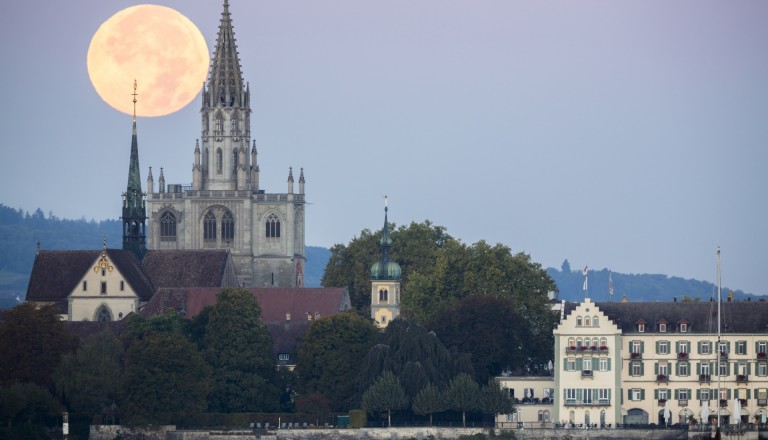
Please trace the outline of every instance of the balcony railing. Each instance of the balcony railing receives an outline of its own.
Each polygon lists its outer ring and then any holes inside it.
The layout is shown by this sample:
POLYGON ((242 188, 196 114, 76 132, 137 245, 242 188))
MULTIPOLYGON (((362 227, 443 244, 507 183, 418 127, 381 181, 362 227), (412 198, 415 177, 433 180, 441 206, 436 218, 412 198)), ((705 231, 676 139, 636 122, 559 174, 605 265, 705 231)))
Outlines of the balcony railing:
POLYGON ((581 377, 584 378, 592 378, 593 376, 593 371, 591 370, 582 370, 581 373, 581 377))
POLYGON ((728 360, 728 352, 722 351, 719 354, 720 361, 721 360, 728 360))
POLYGON ((764 352, 758 352, 757 355, 757 359, 760 360, 764 360, 768 358, 766 353, 764 352))
POLYGON ((723 408, 727 408, 728 406, 728 400, 726 399, 720 399, 719 402, 720 407, 723 408))
POLYGON ((567 346, 566 349, 566 354, 591 353, 604 353, 602 354, 608 353, 608 347, 604 346, 596 347, 598 346, 567 346))
POLYGON ((584 401, 586 400, 569 399, 565 399, 565 406, 610 406, 610 399, 604 399, 592 400, 584 401))
POLYGON ((630 358, 633 359, 642 359, 642 353, 636 352, 638 353, 634 352, 630 354, 630 358))
POLYGON ((768 399, 757 399, 757 402, 758 406, 768 406, 768 399))
POLYGON ((665 374, 658 374, 656 380, 657 383, 667 382, 668 384, 669 380, 669 376, 665 374))
POLYGON ((711 375, 709 374, 700 374, 699 377, 699 381, 700 383, 709 382, 711 381, 711 375))
POLYGON ((658 399, 658 405, 660 406, 664 406, 666 404, 667 400, 668 399, 658 399))
POLYGON ((678 399, 678 406, 683 407, 684 407, 688 406, 688 399, 678 399))
POLYGON ((740 374, 736 376, 736 382, 739 383, 747 383, 748 381, 748 375, 742 374, 740 374))
POLYGON ((684 352, 681 352, 677 354, 677 359, 680 360, 688 360, 689 356, 688 353, 684 352))

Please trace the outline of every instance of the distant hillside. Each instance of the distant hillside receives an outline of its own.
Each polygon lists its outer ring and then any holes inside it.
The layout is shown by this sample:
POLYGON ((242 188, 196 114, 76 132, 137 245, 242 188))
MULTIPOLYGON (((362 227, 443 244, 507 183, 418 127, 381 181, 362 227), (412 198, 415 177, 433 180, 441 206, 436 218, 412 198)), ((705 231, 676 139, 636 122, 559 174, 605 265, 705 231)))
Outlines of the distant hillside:
MULTIPOLYGON (((51 213, 47 216, 39 209, 32 213, 25 212, 0 204, 0 308, 12 307, 17 303, 16 298, 24 299, 38 241, 42 250, 56 250, 99 249, 105 239, 108 247, 118 248, 122 245, 120 220, 88 221, 84 218, 77 220, 60 219, 51 213)), ((675 296, 679 301, 685 296, 707 300, 716 289, 712 283, 663 275, 613 273, 614 301, 618 301, 625 295, 632 301, 671 301, 675 296)), ((559 289, 561 299, 576 301, 584 299, 582 270, 572 270, 566 261, 561 269, 548 268, 547 272, 552 277, 559 289)), ((305 287, 319 287, 325 268, 330 257, 329 248, 306 246, 307 263, 305 269, 305 287)), ((598 301, 608 301, 608 269, 589 271, 590 297, 598 301)), ((734 298, 738 300, 751 296, 755 299, 763 298, 734 289, 734 298)), ((723 296, 727 296, 730 288, 723 286, 723 296)))
MULTIPOLYGON (((714 283, 659 274, 624 274, 613 272, 611 276, 608 268, 599 270, 589 270, 588 277, 589 297, 597 301, 620 301, 625 295, 629 301, 665 301, 682 300, 685 296, 705 300, 716 295, 717 287, 714 283), (609 274, 611 277, 614 291, 613 298, 609 296, 609 274)), ((584 278, 582 270, 572 270, 566 259, 560 270, 553 268, 548 268, 547 273, 552 277, 559 289, 559 298, 571 301, 581 301, 585 295, 583 288, 584 278)), ((738 289, 722 286, 723 299, 727 300, 730 291, 733 290, 733 300, 746 300, 749 296, 754 300, 764 298, 761 296, 744 292, 738 289)))

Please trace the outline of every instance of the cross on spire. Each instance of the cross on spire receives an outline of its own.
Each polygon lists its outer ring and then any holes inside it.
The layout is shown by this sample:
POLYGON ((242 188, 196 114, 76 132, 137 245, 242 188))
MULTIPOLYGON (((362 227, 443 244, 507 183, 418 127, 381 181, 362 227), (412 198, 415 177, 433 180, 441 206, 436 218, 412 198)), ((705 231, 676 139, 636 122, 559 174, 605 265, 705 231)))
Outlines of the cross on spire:
POLYGON ((134 83, 134 90, 132 94, 133 98, 133 121, 135 124, 136 120, 136 106, 138 93, 137 92, 137 81, 135 78, 134 83))

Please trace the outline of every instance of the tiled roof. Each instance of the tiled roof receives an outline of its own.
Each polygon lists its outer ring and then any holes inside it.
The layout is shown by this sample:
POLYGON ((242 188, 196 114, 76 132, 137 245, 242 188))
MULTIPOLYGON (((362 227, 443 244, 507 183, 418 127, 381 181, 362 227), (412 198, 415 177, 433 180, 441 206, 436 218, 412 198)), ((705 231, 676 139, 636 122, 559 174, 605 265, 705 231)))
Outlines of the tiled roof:
MULTIPOLYGON (((26 295, 26 301, 57 301, 65 299, 75 288, 84 275, 90 270, 102 251, 98 250, 40 250, 37 255, 34 262, 26 295)), ((131 252, 115 249, 107 249, 107 256, 110 261, 123 275, 128 283, 142 300, 148 300, 154 292, 154 288, 151 282, 141 269, 137 260, 131 252)))
POLYGON ((225 274, 226 265, 228 258, 228 251, 224 250, 149 250, 142 261, 142 267, 148 275, 156 288, 177 287, 221 287, 225 274))
MULTIPOLYGON (((281 322, 286 320, 286 314, 290 312, 292 321, 308 320, 307 315, 311 314, 313 318, 318 317, 330 316, 340 311, 349 309, 349 297, 345 288, 248 288, 257 299, 262 309, 262 319, 266 322, 276 321, 281 322)), ((215 304, 220 288, 160 288, 146 306, 142 308, 141 313, 144 317, 160 315, 171 309, 184 310, 186 316, 191 318, 197 315, 204 307, 215 304)))
MULTIPOLYGON (((663 320, 667 320, 669 327, 668 332, 679 332, 678 324, 684 320, 687 324, 689 333, 715 333, 717 329, 717 302, 600 302, 595 305, 601 310, 625 333, 637 333, 636 323, 642 319, 647 323, 645 332, 651 333, 658 332, 658 323, 663 320)), ((721 321, 723 334, 732 333, 752 334, 757 333, 768 334, 768 302, 760 301, 740 301, 736 302, 723 302, 721 306, 722 312, 721 321)), ((567 303, 565 308, 566 316, 575 309, 576 303, 567 303)))

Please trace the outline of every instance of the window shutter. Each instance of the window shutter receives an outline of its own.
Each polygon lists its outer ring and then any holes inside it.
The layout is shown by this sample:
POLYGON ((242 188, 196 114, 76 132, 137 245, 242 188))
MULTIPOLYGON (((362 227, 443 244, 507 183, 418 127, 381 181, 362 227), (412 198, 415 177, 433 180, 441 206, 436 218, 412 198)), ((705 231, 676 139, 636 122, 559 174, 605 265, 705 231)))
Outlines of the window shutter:
POLYGON ((746 366, 746 374, 749 375, 751 374, 751 363, 748 362, 746 366))
POLYGON ((562 364, 564 368, 562 369, 565 371, 569 371, 568 366, 568 360, 567 358, 563 358, 563 364, 562 364))
POLYGON ((598 389, 593 389, 592 392, 592 397, 593 401, 597 401, 599 397, 598 393, 598 389))
POLYGON ((701 364, 702 363, 698 362, 696 364, 696 374, 699 375, 701 374, 701 364))
POLYGON ((582 370, 583 360, 582 358, 577 358, 576 361, 576 369, 577 371, 581 371, 582 370))
POLYGON ((656 354, 660 354, 660 341, 656 341, 655 345, 656 347, 656 354))
POLYGON ((654 391, 654 398, 656 401, 659 397, 659 391, 660 390, 656 389, 654 391))
POLYGON ((582 401, 583 399, 583 390, 581 389, 576 389, 576 397, 577 401, 582 401))
POLYGON ((731 364, 730 362, 726 362, 726 375, 730 375, 731 373, 731 364))
POLYGON ((681 343, 680 341, 676 341, 675 345, 675 349, 676 353, 680 353, 681 351, 680 349, 681 343))
POLYGON ((611 360, 609 357, 607 360, 607 367, 608 371, 611 371, 611 360))
POLYGON ((696 392, 696 398, 697 400, 701 400, 701 389, 697 389, 696 392))
POLYGON ((726 352, 729 353, 731 352, 731 341, 726 341, 726 352))
POLYGON ((701 354, 702 350, 702 341, 698 341, 697 348, 697 354, 701 354))
POLYGON ((659 373, 659 364, 657 361, 654 365, 654 374, 658 375, 659 373))
POLYGON ((645 398, 645 389, 641 389, 640 392, 640 400, 644 400, 645 398))
POLYGON ((611 388, 607 389, 607 396, 609 400, 611 397, 611 389, 609 389, 611 388))
POLYGON ((640 362, 640 372, 641 376, 644 375, 644 363, 642 362, 640 362))
POLYGON ((627 400, 630 401, 632 400, 632 391, 633 391, 632 389, 628 389, 627 400))
POLYGON ((746 398, 749 399, 751 398, 751 389, 747 388, 746 391, 746 398))
POLYGON ((644 353, 644 341, 640 341, 640 352, 643 353, 644 353))
POLYGON ((679 399, 679 391, 680 390, 676 389, 674 391, 674 399, 679 399))

